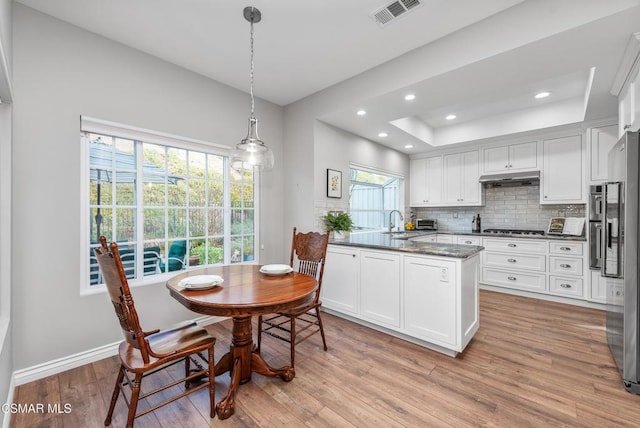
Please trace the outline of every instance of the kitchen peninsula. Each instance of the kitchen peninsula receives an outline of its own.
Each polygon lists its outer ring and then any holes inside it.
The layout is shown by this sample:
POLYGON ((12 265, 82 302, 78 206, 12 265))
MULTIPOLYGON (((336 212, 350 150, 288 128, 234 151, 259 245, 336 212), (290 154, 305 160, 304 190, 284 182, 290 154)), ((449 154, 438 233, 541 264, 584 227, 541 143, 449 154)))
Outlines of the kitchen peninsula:
POLYGON ((454 357, 463 351, 479 327, 479 303, 478 299, 479 265, 479 255, 484 247, 472 245, 460 245, 414 241, 418 233, 402 233, 392 234, 373 232, 369 233, 352 233, 345 241, 330 241, 322 288, 322 302, 325 311, 454 357))

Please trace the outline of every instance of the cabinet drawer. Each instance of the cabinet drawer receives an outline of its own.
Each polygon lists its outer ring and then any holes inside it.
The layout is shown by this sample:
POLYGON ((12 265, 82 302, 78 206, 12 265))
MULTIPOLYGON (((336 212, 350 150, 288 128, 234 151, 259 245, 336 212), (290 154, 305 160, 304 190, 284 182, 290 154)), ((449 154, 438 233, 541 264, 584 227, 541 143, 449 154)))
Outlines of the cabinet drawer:
POLYGON ((564 296, 575 297, 583 297, 583 282, 581 278, 573 278, 559 277, 551 275, 549 278, 549 290, 551 294, 555 294, 564 296))
POLYGON ((517 240, 506 238, 483 238, 483 245, 486 250, 493 250, 505 252, 522 252, 546 254, 547 250, 547 242, 542 240, 517 240))
POLYGON ((439 243, 454 243, 454 236, 450 235, 446 235, 440 234, 437 236, 436 242, 439 243))
POLYGON ((549 273, 556 274, 571 275, 575 275, 582 276, 583 272, 583 259, 554 256, 549 256, 549 273))
POLYGON ((482 268, 482 282, 487 284, 534 291, 546 291, 546 278, 545 274, 528 273, 518 272, 517 273, 489 268, 482 268))
POLYGON ((410 241, 423 242, 436 242, 437 238, 437 235, 435 234, 431 234, 433 235, 430 235, 415 237, 409 239, 410 241))
POLYGON ((481 238, 477 237, 459 236, 457 238, 457 244, 462 245, 475 245, 479 246, 482 245, 481 242, 481 238))
POLYGON ((549 250, 550 254, 573 255, 579 256, 583 255, 583 244, 574 242, 549 242, 549 250))
POLYGON ((513 253, 509 254, 505 253, 500 253, 485 251, 483 254, 482 262, 484 266, 491 266, 517 270, 522 269, 545 272, 546 268, 546 255, 532 255, 513 253))

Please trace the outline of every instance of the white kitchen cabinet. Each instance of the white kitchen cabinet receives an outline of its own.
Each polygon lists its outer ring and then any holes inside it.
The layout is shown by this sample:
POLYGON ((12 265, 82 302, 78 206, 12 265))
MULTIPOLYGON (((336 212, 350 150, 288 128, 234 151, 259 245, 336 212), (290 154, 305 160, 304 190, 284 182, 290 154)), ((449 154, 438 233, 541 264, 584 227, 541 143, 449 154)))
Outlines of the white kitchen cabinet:
POLYGON ((450 244, 454 243, 454 235, 438 234, 436 240, 437 243, 445 243, 450 244))
POLYGON ((502 238, 483 238, 483 245, 486 250, 482 252, 481 277, 481 283, 491 286, 533 292, 541 294, 581 299, 585 299, 585 272, 586 260, 585 243, 576 241, 532 239, 516 239, 506 237, 502 238))
POLYGON ((360 250, 353 247, 349 247, 329 245, 327 251, 327 256, 321 292, 321 297, 324 307, 337 310, 341 312, 354 315, 359 314, 360 308, 359 286, 360 282, 360 250))
POLYGON ((400 327, 400 256, 394 253, 362 250, 360 259, 361 309, 361 317, 388 327, 400 327))
POLYGON ((478 261, 477 255, 468 259, 452 261, 440 258, 413 256, 404 256, 403 266, 404 280, 404 330, 415 337, 461 352, 471 339, 479 327, 478 261))
POLYGON ((543 141, 543 169, 541 173, 541 193, 540 204, 581 203, 586 203, 585 181, 584 176, 584 153, 582 135, 572 135, 543 141))
POLYGON ((427 255, 407 254, 403 252, 360 248, 331 244, 328 249, 322 296, 323 309, 338 316, 342 315, 351 320, 386 332, 452 356, 463 351, 479 327, 479 256, 475 255, 464 259, 427 255))
POLYGON ((470 151, 443 156, 443 193, 442 202, 448 206, 470 206, 481 205, 481 185, 479 182, 479 151, 470 151))
POLYGON ((409 239, 410 241, 423 242, 430 242, 434 243, 437 242, 437 235, 435 234, 429 234, 431 235, 427 235, 415 237, 409 239))
POLYGON ((626 131, 637 131, 640 127, 640 76, 639 72, 640 66, 638 59, 640 55, 640 33, 634 33, 630 37, 619 68, 613 82, 611 92, 618 97, 618 138, 626 131))
POLYGON ((462 245, 470 245, 481 246, 482 244, 481 239, 480 237, 470 236, 457 236, 457 244, 462 245))
POLYGON ((604 126, 606 127, 591 128, 590 133, 590 156, 591 160, 590 164, 590 177, 591 181, 602 181, 607 180, 607 175, 608 153, 618 140, 618 129, 617 125, 604 126))
POLYGON ((511 171, 519 171, 534 170, 539 169, 537 155, 537 142, 531 142, 498 147, 487 148, 483 150, 483 173, 501 173, 511 171))
POLYGON ((442 201, 442 179, 443 175, 442 164, 442 156, 437 156, 428 158, 412 159, 410 166, 410 206, 430 206, 439 205, 442 201))
POLYGON ((456 274, 455 263, 417 257, 405 257, 404 264, 405 287, 404 306, 404 314, 405 328, 412 333, 425 340, 432 341, 439 344, 455 345, 457 327, 455 305, 457 296, 456 289, 456 274))
POLYGON ((607 299, 606 278, 601 276, 600 270, 590 270, 590 293, 589 300, 600 303, 606 303, 607 299))

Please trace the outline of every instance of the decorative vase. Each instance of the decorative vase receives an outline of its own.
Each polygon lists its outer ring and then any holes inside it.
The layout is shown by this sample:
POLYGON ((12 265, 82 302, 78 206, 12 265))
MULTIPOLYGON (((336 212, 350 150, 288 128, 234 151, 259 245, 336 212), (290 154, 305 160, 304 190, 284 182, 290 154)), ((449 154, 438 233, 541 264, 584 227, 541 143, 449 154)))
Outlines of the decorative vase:
POLYGON ((343 231, 339 231, 335 230, 337 231, 333 231, 333 240, 336 241, 342 241, 346 239, 346 233, 348 232, 343 231))

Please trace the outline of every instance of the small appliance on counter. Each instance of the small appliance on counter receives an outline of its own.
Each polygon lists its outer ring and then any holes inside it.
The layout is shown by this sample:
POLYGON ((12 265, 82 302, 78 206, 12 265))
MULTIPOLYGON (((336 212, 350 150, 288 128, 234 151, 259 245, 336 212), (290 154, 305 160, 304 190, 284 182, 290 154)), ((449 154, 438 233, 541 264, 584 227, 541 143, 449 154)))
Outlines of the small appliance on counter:
POLYGON ((415 222, 415 229, 418 230, 437 230, 437 219, 416 219, 415 222))
POLYGON ((476 217, 473 218, 472 223, 472 232, 476 233, 480 233, 481 229, 481 220, 479 212, 476 217))

